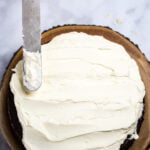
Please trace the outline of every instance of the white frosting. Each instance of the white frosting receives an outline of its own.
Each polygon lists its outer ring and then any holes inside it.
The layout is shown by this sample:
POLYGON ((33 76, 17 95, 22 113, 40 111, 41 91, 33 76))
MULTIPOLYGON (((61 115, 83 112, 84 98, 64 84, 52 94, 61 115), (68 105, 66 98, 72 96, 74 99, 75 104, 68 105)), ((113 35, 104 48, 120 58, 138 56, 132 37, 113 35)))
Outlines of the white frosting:
POLYGON ((143 98, 145 94, 145 89, 139 73, 138 67, 134 60, 130 57, 122 46, 112 42, 100 36, 92 36, 84 33, 70 32, 56 37, 49 43, 42 46, 43 83, 39 90, 34 93, 30 94, 25 93, 22 87, 21 70, 22 62, 19 62, 15 69, 16 73, 13 74, 10 84, 12 93, 14 94, 15 105, 17 109, 19 119, 23 128, 23 138, 22 140, 27 150, 110 150, 118 150, 120 146, 126 138, 128 134, 132 134, 131 138, 138 138, 136 132, 137 120, 141 117, 143 108, 143 98))
POLYGON ((41 85, 42 76, 41 63, 41 53, 39 52, 32 52, 25 50, 23 50, 23 73, 22 71, 23 75, 23 80, 24 88, 25 86, 26 90, 33 91, 37 90, 41 85))

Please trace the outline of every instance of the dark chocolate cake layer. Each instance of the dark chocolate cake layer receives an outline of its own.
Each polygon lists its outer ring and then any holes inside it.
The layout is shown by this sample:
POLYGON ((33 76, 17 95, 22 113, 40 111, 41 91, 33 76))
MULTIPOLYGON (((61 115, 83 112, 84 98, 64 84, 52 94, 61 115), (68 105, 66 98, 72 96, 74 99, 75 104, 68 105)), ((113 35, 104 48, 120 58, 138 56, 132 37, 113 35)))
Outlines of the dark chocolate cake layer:
POLYGON ((25 150, 25 148, 22 142, 23 132, 22 127, 19 121, 18 114, 17 116, 17 112, 14 102, 14 97, 11 91, 9 89, 9 96, 7 100, 8 106, 8 114, 10 121, 9 119, 11 127, 13 134, 14 132, 15 137, 18 142, 18 143, 20 146, 22 150, 25 150))

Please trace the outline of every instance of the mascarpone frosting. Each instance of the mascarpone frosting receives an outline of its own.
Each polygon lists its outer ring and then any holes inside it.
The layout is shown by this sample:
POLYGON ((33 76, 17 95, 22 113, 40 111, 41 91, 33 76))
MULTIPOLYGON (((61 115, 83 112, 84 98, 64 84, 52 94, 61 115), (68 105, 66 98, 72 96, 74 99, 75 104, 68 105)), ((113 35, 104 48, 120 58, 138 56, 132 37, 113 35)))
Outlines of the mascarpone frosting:
POLYGON ((101 36, 91 35, 85 33, 72 32, 58 35, 50 42, 42 46, 42 56, 43 78, 42 85, 39 90, 33 93, 26 93, 23 88, 22 83, 22 61, 19 62, 14 70, 16 71, 12 76, 10 84, 11 90, 14 95, 14 100, 18 116, 23 129, 23 137, 22 142, 27 150, 110 150, 119 150, 120 146, 127 137, 129 133, 134 140, 138 138, 136 131, 137 123, 142 114, 143 108, 143 98, 145 94, 145 88, 140 76, 140 74, 136 62, 128 55, 123 46, 108 40, 101 36))
POLYGON ((29 90, 34 91, 38 89, 41 85, 42 74, 41 69, 41 53, 39 52, 31 52, 23 49, 23 65, 22 69, 23 77, 23 84, 26 90, 29 91, 29 90))

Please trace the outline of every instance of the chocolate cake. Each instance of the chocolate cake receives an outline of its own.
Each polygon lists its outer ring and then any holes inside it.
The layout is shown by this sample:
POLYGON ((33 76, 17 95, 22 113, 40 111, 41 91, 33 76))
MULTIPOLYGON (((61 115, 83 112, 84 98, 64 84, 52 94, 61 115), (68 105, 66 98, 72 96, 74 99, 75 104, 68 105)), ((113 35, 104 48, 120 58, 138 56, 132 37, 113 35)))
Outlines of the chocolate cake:
MULTIPOLYGON (((137 131, 139 134, 139 138, 136 140, 130 140, 130 136, 129 134, 127 138, 122 145, 121 144, 120 150, 143 150, 147 148, 150 140, 149 138, 150 136, 150 128, 149 130, 150 125, 149 123, 150 115, 149 117, 150 111, 149 113, 150 107, 149 109, 150 97, 150 65, 144 55, 140 52, 139 48, 123 36, 107 27, 94 26, 76 25, 65 25, 67 26, 57 27, 44 32, 42 36, 42 44, 46 44, 47 43, 56 36, 63 33, 66 33, 74 31, 79 32, 83 32, 92 35, 100 35, 104 37, 109 40, 122 45, 131 57, 135 60, 139 67, 140 73, 146 89, 146 94, 144 100, 143 100, 145 105, 144 108, 143 115, 138 122, 137 131)), ((7 69, 2 82, 1 89, 0 97, 1 103, 0 107, 1 113, 0 120, 1 118, 1 129, 7 141, 11 148, 16 150, 19 149, 25 149, 21 141, 22 141, 22 128, 19 122, 17 115, 16 108, 15 109, 13 94, 10 92, 9 85, 10 80, 12 73, 11 69, 15 67, 16 63, 20 60, 21 60, 22 54, 22 50, 20 47, 20 49, 14 56, 7 69)))

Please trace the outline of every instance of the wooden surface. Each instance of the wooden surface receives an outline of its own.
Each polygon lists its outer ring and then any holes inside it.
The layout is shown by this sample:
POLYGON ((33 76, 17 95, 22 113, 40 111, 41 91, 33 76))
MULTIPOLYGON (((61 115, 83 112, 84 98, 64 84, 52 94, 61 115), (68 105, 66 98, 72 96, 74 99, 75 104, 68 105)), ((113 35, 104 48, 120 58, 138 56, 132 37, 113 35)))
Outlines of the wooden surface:
MULTIPOLYGON (((145 57, 138 48, 138 47, 131 42, 126 38, 118 33, 113 31, 109 28, 97 26, 79 25, 67 25, 60 27, 56 27, 47 31, 45 31, 42 35, 42 44, 44 44, 48 42, 54 37, 62 33, 72 32, 70 31, 84 32, 93 35, 101 35, 108 39, 112 41, 120 44, 124 46, 129 55, 136 61, 139 67, 140 72, 141 76, 146 88, 146 93, 144 101, 145 105, 144 112, 144 120, 140 129, 139 135, 139 139, 135 141, 130 149, 131 150, 145 150, 150 143, 150 65, 145 57)), ((1 130, 4 136, 12 150, 20 150, 19 146, 17 142, 14 137, 13 133, 10 126, 7 109, 7 101, 9 89, 9 83, 12 73, 11 69, 14 68, 18 61, 22 59, 22 49, 20 48, 14 56, 9 64, 8 68, 7 68, 4 76, 2 81, 0 95, 0 124, 1 130)))

